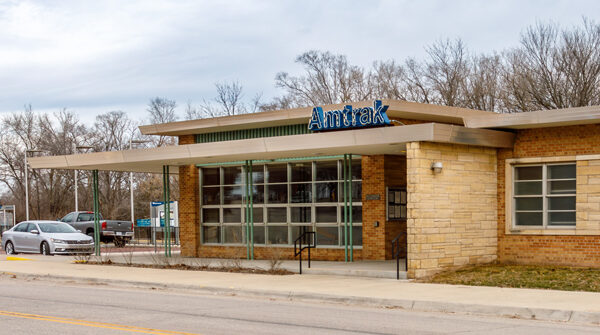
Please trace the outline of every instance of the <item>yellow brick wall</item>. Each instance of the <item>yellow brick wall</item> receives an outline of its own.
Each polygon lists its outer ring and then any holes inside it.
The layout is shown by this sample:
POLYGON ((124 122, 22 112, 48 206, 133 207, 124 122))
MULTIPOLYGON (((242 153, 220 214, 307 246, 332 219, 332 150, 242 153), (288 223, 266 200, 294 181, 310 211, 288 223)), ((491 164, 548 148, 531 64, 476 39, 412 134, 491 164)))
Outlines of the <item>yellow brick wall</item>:
POLYGON ((599 159, 585 160, 577 160, 577 179, 576 202, 576 234, 581 235, 585 234, 600 235, 600 156, 599 159))
POLYGON ((407 143, 408 237, 409 277, 416 278, 428 276, 447 268, 494 261, 497 255, 497 166, 495 149, 460 145, 424 142, 407 143), (433 173, 430 167, 432 162, 442 162, 443 168, 441 173, 433 173))

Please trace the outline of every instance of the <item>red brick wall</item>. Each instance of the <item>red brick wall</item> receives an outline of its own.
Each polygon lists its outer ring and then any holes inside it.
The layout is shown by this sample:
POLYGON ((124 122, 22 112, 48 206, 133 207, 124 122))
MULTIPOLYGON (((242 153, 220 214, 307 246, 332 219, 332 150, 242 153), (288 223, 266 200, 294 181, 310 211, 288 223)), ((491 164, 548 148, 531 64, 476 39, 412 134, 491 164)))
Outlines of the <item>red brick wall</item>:
POLYGON ((576 265, 587 266, 600 266, 600 236, 522 235, 506 235, 505 230, 505 159, 512 158, 562 156, 567 156, 587 154, 600 154, 600 125, 584 125, 580 126, 559 127, 521 130, 517 131, 514 149, 498 149, 498 261, 509 263, 530 263, 576 265))
MULTIPOLYGON (((181 255, 185 257, 198 257, 199 237, 199 171, 197 167, 193 165, 179 167, 179 185, 180 189, 179 208, 180 241, 181 243, 181 255)), ((195 143, 195 135, 179 136, 179 145, 191 144, 195 143)))
POLYGON ((371 156, 362 156, 362 184, 363 246, 363 256, 365 259, 378 260, 382 260, 386 258, 385 249, 385 242, 386 238, 385 229, 385 223, 386 219, 385 212, 385 160, 384 155, 375 155, 371 156), (367 195, 379 195, 379 200, 367 200, 367 195), (375 222, 379 222, 379 226, 375 228, 375 222))
MULTIPOLYGON (((216 258, 246 258, 247 252, 245 246, 227 246, 201 245, 199 248, 199 257, 216 258)), ((281 259, 296 259, 293 248, 281 247, 273 247, 255 246, 254 251, 255 259, 270 259, 274 258, 281 259)), ((311 260, 342 261, 345 259, 344 248, 317 248, 315 249, 311 249, 311 260)), ((354 260, 362 260, 362 249, 354 249, 354 260)), ((307 260, 307 254, 303 252, 303 259, 307 260)))

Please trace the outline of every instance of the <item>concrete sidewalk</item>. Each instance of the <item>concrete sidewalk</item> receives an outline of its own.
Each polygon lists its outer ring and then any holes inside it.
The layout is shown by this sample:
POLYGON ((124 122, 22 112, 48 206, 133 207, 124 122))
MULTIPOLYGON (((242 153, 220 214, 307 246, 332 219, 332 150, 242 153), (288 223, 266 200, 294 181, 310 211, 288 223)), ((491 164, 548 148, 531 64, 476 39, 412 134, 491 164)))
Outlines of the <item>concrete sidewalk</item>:
POLYGON ((6 256, 0 256, 0 272, 6 275, 14 275, 25 278, 44 278, 56 280, 67 280, 85 283, 103 283, 108 285, 163 288, 191 290, 212 294, 230 294, 325 302, 380 306, 422 311, 461 313, 592 324, 600 324, 600 293, 485 287, 477 287, 416 283, 389 279, 319 275, 290 275, 284 276, 198 271, 168 270, 127 267, 74 264, 72 257, 28 255, 19 255, 31 261, 8 261, 6 256))

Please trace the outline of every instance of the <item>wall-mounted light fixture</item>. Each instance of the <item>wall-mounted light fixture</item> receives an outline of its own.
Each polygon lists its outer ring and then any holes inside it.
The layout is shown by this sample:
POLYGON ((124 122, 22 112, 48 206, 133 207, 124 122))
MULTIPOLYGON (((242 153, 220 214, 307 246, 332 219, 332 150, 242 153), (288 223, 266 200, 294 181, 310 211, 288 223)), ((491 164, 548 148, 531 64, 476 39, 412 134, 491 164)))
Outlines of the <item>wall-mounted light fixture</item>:
POLYGON ((438 174, 441 173, 443 166, 442 162, 433 162, 431 166, 431 169, 433 172, 438 174))

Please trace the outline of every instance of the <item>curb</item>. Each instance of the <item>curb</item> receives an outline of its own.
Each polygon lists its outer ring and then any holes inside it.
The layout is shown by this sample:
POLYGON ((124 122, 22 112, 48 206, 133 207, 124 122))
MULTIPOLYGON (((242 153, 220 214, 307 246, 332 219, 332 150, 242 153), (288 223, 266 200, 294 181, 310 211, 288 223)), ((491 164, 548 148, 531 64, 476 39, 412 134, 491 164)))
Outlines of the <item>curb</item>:
POLYGON ((466 304, 437 301, 432 301, 405 299, 392 299, 350 296, 345 296, 296 292, 291 291, 287 292, 266 290, 241 289, 195 285, 170 284, 112 279, 108 280, 89 277, 80 277, 53 275, 42 275, 14 272, 0 272, 0 276, 9 276, 13 278, 34 279, 48 279, 58 281, 68 280, 72 282, 88 284, 92 283, 127 287, 171 289, 189 290, 216 295, 227 295, 251 297, 272 298, 322 303, 322 302, 351 305, 357 305, 388 308, 397 308, 411 311, 452 313, 534 320, 584 324, 600 325, 600 312, 590 312, 571 310, 566 310, 509 306, 495 306, 476 304, 466 304))

